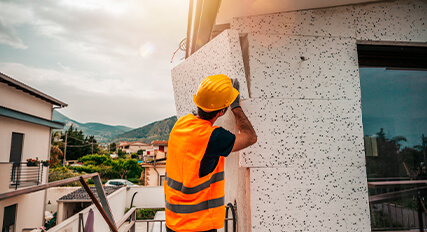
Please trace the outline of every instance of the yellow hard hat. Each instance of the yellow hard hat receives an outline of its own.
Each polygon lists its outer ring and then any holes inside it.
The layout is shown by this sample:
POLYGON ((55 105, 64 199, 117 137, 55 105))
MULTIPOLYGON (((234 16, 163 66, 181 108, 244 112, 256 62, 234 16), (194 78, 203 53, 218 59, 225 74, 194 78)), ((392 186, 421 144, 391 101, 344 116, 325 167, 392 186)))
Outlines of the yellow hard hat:
POLYGON ((209 112, 221 109, 227 107, 235 100, 239 93, 232 85, 231 81, 229 77, 223 74, 218 74, 207 77, 202 81, 193 97, 193 101, 198 107, 207 112, 209 112))

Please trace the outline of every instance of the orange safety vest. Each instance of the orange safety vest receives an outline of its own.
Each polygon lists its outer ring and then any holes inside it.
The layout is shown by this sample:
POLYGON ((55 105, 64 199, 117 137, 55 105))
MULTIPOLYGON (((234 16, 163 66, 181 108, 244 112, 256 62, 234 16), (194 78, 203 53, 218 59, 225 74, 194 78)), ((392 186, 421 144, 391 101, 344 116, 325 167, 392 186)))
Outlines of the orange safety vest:
POLYGON ((199 173, 200 165, 208 144, 211 135, 216 126, 212 126, 210 122, 199 118, 191 114, 182 117, 177 121, 172 130, 169 137, 166 167, 166 176, 164 187, 166 202, 165 212, 166 216, 166 223, 169 228, 175 231, 184 232, 204 231, 214 229, 221 229, 224 225, 225 212, 224 203, 224 157, 220 157, 217 165, 213 172, 203 177, 199 178, 199 173))

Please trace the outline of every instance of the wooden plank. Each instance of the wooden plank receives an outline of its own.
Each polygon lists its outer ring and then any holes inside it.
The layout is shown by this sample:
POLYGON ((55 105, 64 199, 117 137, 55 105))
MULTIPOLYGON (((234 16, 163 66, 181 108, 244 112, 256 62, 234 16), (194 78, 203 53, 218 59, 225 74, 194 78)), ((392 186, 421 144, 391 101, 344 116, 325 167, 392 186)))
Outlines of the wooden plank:
MULTIPOLYGON (((112 212, 103 187, 102 184, 101 180, 99 176, 96 176, 92 178, 92 179, 95 185, 96 190, 98 195, 99 200, 105 212, 115 227, 117 227, 114 220, 112 212)), ((83 181, 87 185, 84 179, 79 180, 82 182, 83 181)))
POLYGON ((79 179, 86 191, 89 195, 95 205, 110 228, 113 232, 118 232, 118 231, 114 224, 110 219, 106 212, 104 210, 99 201, 98 201, 93 193, 85 181, 81 176, 79 179))
POLYGON ((425 185, 427 184, 427 180, 408 180, 406 181, 386 181, 372 182, 368 182, 368 188, 387 188, 400 187, 402 186, 407 187, 414 186, 425 185))
POLYGON ((66 179, 48 183, 39 185, 20 189, 13 191, 2 193, 0 195, 0 200, 2 200, 22 195, 47 189, 48 188, 55 187, 75 182, 80 181, 80 178, 87 179, 91 178, 95 176, 96 176, 100 175, 96 172, 96 173, 89 174, 81 176, 74 177, 66 179))

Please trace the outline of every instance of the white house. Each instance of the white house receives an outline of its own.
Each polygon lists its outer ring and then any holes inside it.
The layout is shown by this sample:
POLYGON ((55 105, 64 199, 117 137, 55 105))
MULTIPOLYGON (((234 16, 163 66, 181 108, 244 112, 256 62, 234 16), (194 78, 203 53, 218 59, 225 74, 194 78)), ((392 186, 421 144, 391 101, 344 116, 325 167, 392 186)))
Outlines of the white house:
MULTIPOLYGON (((386 136, 403 135, 421 143, 421 133, 426 134, 426 100, 425 91, 427 58, 427 1, 421 0, 382 1, 350 0, 298 1, 294 0, 272 1, 190 0, 189 25, 187 33, 186 59, 171 71, 178 117, 191 113, 195 108, 192 97, 202 79, 210 75, 222 73, 239 80, 242 108, 256 130, 258 142, 252 146, 227 158, 225 167, 226 201, 237 206, 238 230, 258 232, 271 231, 370 231, 371 227, 368 188, 368 177, 377 176, 386 179, 390 177, 370 171, 367 167, 382 156, 365 157, 364 146, 364 135, 373 135, 387 125, 386 136), (386 87, 392 85, 398 89, 390 92, 386 87), (368 92, 377 89, 376 97, 368 92)), ((227 115, 216 123, 236 133, 237 129, 232 115, 229 110, 227 115)), ((402 162, 396 162, 396 171, 403 167, 402 162)), ((406 225, 406 220, 394 222, 406 225)))
POLYGON ((167 152, 168 142, 169 141, 165 141, 157 140, 156 141, 152 141, 151 143, 153 151, 159 150, 157 151, 165 152, 165 153, 167 152))
MULTIPOLYGON (((27 166, 27 159, 49 160, 50 154, 51 129, 62 129, 64 124, 52 120, 53 109, 65 107, 68 105, 4 74, 0 72, 0 193, 10 192, 13 196, 14 191, 25 187, 47 183, 48 175, 48 168, 40 164, 33 166, 27 166)), ((44 225, 44 214, 46 202, 46 191, 40 191, 32 193, 18 196, 6 199, 0 201, 0 223, 2 223, 2 231, 29 231, 34 228, 38 228, 44 225)))
POLYGON ((154 163, 154 160, 149 162, 145 162, 140 164, 144 169, 144 170, 141 174, 141 179, 144 183, 144 186, 164 186, 166 167, 166 161, 163 157, 163 159, 156 160, 156 163, 154 163))
POLYGON ((133 141, 135 142, 121 142, 118 147, 124 151, 125 152, 130 154, 131 153, 135 153, 139 150, 146 150, 151 148, 151 145, 149 144, 138 141, 133 141))

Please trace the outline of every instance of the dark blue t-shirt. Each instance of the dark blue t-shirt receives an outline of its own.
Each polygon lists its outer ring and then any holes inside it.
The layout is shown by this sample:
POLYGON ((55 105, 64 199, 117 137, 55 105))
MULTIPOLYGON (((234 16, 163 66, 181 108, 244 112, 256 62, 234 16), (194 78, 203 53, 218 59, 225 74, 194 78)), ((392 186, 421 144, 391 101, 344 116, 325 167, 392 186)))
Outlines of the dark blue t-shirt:
POLYGON ((227 157, 231 152, 235 142, 236 136, 232 133, 228 131, 221 127, 214 129, 209 140, 203 159, 201 160, 201 164, 199 172, 199 177, 205 176, 212 172, 216 167, 218 163, 220 155, 221 156, 227 157))

